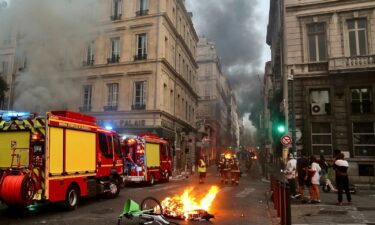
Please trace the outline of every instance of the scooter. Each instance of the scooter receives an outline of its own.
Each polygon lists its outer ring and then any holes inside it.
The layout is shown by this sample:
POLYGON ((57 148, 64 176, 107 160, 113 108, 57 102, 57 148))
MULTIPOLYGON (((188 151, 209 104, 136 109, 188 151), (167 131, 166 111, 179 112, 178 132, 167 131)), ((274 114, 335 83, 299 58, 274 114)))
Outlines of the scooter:
POLYGON ((163 210, 161 205, 159 201, 152 197, 147 197, 142 201, 141 206, 136 202, 130 199, 126 201, 124 206, 123 211, 118 218, 118 225, 121 224, 124 217, 130 220, 134 218, 138 218, 142 221, 138 224, 145 225, 155 225, 153 224, 162 225, 179 225, 178 223, 172 222, 167 220, 163 215, 163 210))
MULTIPOLYGON (((324 184, 322 185, 322 189, 325 193, 332 192, 337 192, 338 190, 334 187, 332 183, 328 177, 326 177, 325 180, 324 184)), ((356 194, 357 190, 356 186, 352 185, 350 185, 349 190, 351 194, 356 194)))

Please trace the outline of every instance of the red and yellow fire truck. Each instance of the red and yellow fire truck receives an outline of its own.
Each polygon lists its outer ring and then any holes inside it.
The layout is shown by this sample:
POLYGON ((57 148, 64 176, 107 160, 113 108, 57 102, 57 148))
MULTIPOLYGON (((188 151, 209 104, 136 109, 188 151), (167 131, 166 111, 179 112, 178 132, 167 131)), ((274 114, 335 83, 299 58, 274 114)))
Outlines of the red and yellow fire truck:
POLYGON ((126 138, 123 143, 124 145, 124 183, 133 182, 146 182, 153 186, 155 181, 161 181, 163 180, 168 182, 172 172, 172 163, 171 148, 168 141, 159 137, 158 135, 146 133, 148 134, 141 134, 135 138, 126 138))
POLYGON ((46 113, 46 117, 39 117, 34 114, 17 112, 6 112, 0 113, 0 169, 2 173, 0 180, 0 200, 10 206, 27 206, 36 201, 63 202, 69 210, 75 209, 81 197, 89 197, 101 194, 109 198, 117 197, 119 193, 123 168, 121 152, 121 145, 119 135, 115 132, 104 129, 97 126, 95 117, 68 111, 54 111, 46 113))

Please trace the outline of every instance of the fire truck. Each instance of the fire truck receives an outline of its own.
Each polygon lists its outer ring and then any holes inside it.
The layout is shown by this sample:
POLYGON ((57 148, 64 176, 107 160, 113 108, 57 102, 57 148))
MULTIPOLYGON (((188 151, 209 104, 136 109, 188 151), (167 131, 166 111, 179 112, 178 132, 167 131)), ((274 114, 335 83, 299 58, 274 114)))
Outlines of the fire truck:
POLYGON ((0 113, 0 168, 1 172, 0 183, 0 200, 8 206, 27 206, 39 201, 59 202, 64 203, 67 209, 72 210, 76 209, 80 198, 101 195, 112 199, 119 195, 123 168, 120 137, 116 132, 97 127, 95 117, 74 112, 64 111, 53 111, 47 113, 45 117, 40 117, 35 114, 24 112, 6 112, 0 113))
POLYGON ((168 182, 172 172, 172 163, 171 148, 168 141, 159 137, 158 135, 148 133, 142 134, 136 137, 127 138, 123 141, 124 159, 124 184, 132 182, 146 182, 152 186, 157 181, 164 181, 168 182))

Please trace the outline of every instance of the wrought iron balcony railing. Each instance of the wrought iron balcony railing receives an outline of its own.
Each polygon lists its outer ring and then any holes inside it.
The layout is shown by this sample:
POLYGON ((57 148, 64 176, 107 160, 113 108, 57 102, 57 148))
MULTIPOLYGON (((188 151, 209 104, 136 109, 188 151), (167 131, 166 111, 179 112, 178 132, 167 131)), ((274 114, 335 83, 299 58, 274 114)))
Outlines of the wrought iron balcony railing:
POLYGON ((109 18, 113 21, 117 20, 121 20, 122 14, 115 14, 113 15, 109 18))
POLYGON ((108 105, 110 106, 105 106, 103 107, 104 111, 117 111, 118 107, 117 105, 108 105))
POLYGON ((112 55, 111 57, 107 58, 107 62, 110 63, 118 63, 120 59, 120 56, 118 55, 112 55))
POLYGON ((137 54, 139 55, 135 55, 134 58, 135 61, 142 60, 146 60, 147 58, 147 54, 137 54))
POLYGON ((79 106, 79 111, 82 112, 90 112, 92 108, 91 107, 90 105, 85 106, 87 105, 85 105, 80 107, 79 106))
POLYGON ((91 59, 87 61, 83 61, 83 66, 90 66, 94 65, 95 60, 93 59, 91 59))
POLYGON ((146 108, 146 104, 135 104, 131 106, 131 109, 134 110, 145 110, 146 108))
POLYGON ((144 10, 140 10, 136 12, 136 16, 143 16, 148 15, 148 11, 150 10, 146 9, 144 10))

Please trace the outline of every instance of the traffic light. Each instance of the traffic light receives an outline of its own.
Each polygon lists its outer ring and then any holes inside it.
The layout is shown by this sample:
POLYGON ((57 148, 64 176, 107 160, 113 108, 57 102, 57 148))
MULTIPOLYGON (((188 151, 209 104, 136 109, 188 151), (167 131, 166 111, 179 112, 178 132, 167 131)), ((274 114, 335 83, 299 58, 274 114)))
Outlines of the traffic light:
POLYGON ((277 132, 280 134, 284 134, 286 130, 286 129, 284 124, 278 124, 277 127, 277 132))

